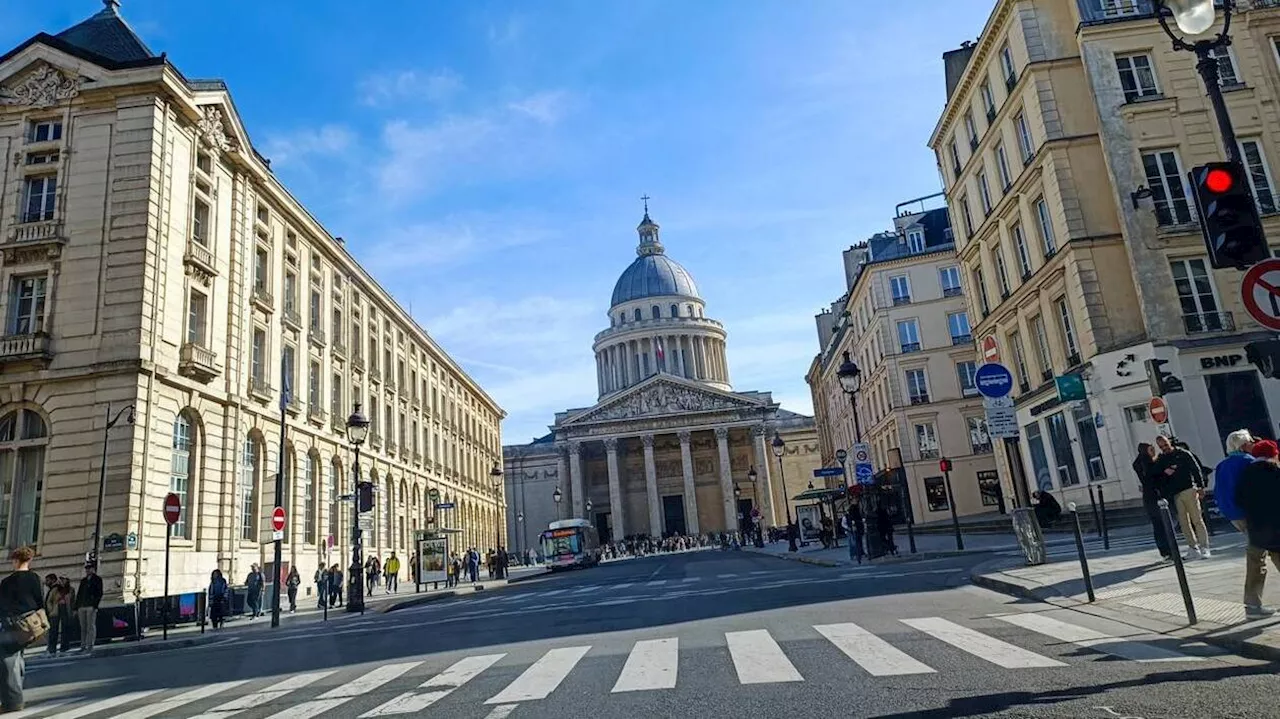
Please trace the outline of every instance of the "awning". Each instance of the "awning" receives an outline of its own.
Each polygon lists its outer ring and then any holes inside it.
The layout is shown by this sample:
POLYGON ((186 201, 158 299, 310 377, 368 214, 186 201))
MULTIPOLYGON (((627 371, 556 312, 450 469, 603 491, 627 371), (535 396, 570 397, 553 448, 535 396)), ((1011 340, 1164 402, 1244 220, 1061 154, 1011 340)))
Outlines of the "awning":
POLYGON ((840 489, 829 489, 825 488, 819 489, 815 488, 803 492, 793 497, 793 501, 805 501, 809 500, 826 501, 843 496, 846 490, 840 489))

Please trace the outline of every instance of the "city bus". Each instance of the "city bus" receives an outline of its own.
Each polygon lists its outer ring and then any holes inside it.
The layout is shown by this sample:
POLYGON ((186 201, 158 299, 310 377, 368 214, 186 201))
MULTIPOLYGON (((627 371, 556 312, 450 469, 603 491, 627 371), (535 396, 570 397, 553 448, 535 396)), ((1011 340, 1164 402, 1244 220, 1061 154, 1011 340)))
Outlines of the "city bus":
POLYGON ((551 571, 567 568, 593 566, 599 563, 602 555, 597 531, 588 521, 581 519, 569 519, 550 523, 548 529, 541 534, 541 544, 545 567, 551 571))

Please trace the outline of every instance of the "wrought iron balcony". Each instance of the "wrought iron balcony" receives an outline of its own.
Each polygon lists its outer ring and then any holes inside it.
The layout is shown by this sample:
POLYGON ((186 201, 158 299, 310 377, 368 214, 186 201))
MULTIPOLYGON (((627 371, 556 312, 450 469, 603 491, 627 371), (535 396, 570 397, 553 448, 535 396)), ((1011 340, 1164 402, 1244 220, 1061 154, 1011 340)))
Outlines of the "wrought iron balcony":
POLYGON ((218 376, 222 370, 216 364, 217 356, 215 352, 197 343, 187 342, 180 347, 179 365, 178 370, 181 375, 193 378, 201 382, 207 382, 218 376))
POLYGON ((1183 316, 1184 326, 1188 334, 1197 334, 1217 332, 1232 332, 1236 329, 1232 312, 1208 312, 1204 313, 1187 314, 1183 316))
POLYGON ((333 354, 344 359, 347 355, 346 346, 336 338, 335 339, 331 346, 333 354))
POLYGON ((379 382, 381 381, 381 373, 379 369, 376 365, 370 365, 368 373, 369 377, 372 381, 379 382))
POLYGON ((943 293, 943 297, 955 297, 963 295, 963 291, 961 287, 957 286, 958 287, 950 287, 944 288, 943 293))
POLYGON ((940 450, 936 448, 921 448, 919 451, 921 459, 936 459, 940 457, 940 450))
POLYGON ((274 311, 274 299, 271 293, 264 287, 260 287, 254 286, 251 297, 252 301, 265 311, 269 313, 274 311))
POLYGON ((34 360, 47 361, 51 359, 53 355, 51 337, 43 332, 12 335, 0 337, 0 363, 8 363, 34 360))
POLYGON ((184 257, 184 263, 188 264, 209 275, 216 275, 217 273, 213 254, 209 248, 192 239, 188 239, 186 250, 184 257))
POLYGON ((301 316, 295 306, 290 304, 286 304, 282 317, 285 324, 292 326, 296 330, 302 330, 301 316))
POLYGON ((311 327, 308 332, 309 341, 314 345, 318 347, 323 347, 326 343, 326 338, 325 331, 319 327, 311 327))
POLYGON ((912 353, 921 351, 921 344, 918 342, 912 342, 908 343, 902 343, 900 347, 903 354, 912 353))
POLYGON ((911 298, 908 294, 907 296, 893 296, 893 305, 896 306, 906 305, 911 303, 911 298))
POLYGON ((993 446, 989 441, 985 443, 973 444, 971 446, 973 454, 984 454, 993 452, 993 446))
POLYGON ((909 399, 911 405, 916 405, 927 404, 930 402, 930 398, 928 394, 921 394, 919 395, 912 395, 909 399))
POLYGON ((971 334, 965 334, 961 335, 953 335, 952 338, 953 346, 956 346, 972 344, 973 339, 971 334))
POLYGON ((270 399, 272 391, 272 387, 265 379, 256 377, 250 377, 249 382, 249 390, 250 394, 259 399, 266 401, 270 399))

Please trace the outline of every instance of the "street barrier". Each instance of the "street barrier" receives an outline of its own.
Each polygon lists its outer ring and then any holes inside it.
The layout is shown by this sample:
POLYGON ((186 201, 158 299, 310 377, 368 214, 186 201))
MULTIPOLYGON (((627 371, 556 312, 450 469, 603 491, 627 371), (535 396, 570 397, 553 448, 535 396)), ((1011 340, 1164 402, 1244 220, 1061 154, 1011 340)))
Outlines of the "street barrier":
POLYGON ((1094 603, 1096 599, 1094 588, 1087 560, 1076 503, 1070 501, 1068 508, 1072 516, 1074 536, 1089 603, 1094 603))
POLYGON ((1198 620, 1188 582, 1180 549, 1173 529, 1168 500, 1163 498, 1158 500, 1159 512, 1175 568, 1189 624, 1193 625, 1198 623, 1198 620))

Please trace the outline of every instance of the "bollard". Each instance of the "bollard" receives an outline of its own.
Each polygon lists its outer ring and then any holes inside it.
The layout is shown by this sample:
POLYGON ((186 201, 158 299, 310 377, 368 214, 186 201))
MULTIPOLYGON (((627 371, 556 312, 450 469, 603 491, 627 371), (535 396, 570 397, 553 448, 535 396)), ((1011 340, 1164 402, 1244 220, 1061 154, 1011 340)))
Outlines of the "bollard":
POLYGON ((1109 532, 1109 528, 1107 518, 1104 493, 1102 487, 1098 487, 1098 500, 1101 522, 1101 527, 1104 549, 1109 551, 1110 547, 1109 532))
POLYGON ((1091 483, 1088 487, 1090 497, 1092 513, 1095 527, 1095 532, 1098 536, 1102 536, 1101 522, 1099 516, 1098 507, 1094 492, 1094 488, 1091 483))
POLYGON ((1168 511, 1169 507, 1169 501, 1163 498, 1158 501, 1159 512, 1174 564, 1189 624, 1193 625, 1198 623, 1193 600, 1189 588, 1181 553, 1174 532, 1170 515, 1168 511))
POLYGON ((907 519, 907 533, 908 535, 910 554, 917 554, 917 548, 913 528, 914 524, 913 519, 910 515, 907 519))
POLYGON ((1089 603, 1096 601, 1093 584, 1089 570, 1081 531, 1079 518, 1076 503, 1070 502, 1067 507, 1072 514, 1074 535, 1089 603))

